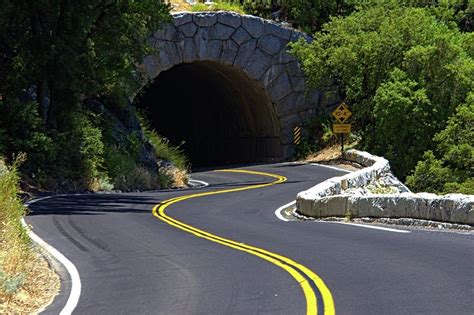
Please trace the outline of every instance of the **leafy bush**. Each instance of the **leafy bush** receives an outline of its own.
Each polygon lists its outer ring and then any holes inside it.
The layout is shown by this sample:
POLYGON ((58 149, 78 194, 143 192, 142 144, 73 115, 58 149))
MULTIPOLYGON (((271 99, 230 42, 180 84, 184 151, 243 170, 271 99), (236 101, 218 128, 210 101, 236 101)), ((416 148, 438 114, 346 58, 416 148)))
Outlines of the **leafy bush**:
POLYGON ((14 293, 24 284, 26 268, 25 263, 30 254, 30 241, 25 228, 21 225, 21 220, 26 213, 26 209, 17 196, 19 177, 17 171, 19 164, 25 160, 25 155, 20 155, 14 161, 12 167, 6 167, 4 163, 0 159, 0 221, 1 225, 0 234, 0 300, 5 301, 7 296, 14 293))
POLYGON ((424 155, 424 159, 417 164, 414 174, 407 177, 407 184, 413 189, 417 191, 430 191, 440 193, 457 193, 474 194, 474 94, 471 93, 468 103, 457 108, 456 114, 449 118, 446 128, 434 137, 436 144, 436 154, 432 151, 427 151, 424 155))
POLYGON ((392 72, 390 80, 382 84, 377 90, 374 100, 374 122, 376 133, 371 143, 371 149, 374 154, 382 154, 391 162, 391 166, 395 173, 402 176, 406 175, 415 167, 416 163, 426 150, 432 146, 433 142, 430 136, 438 132, 440 124, 444 123, 444 117, 437 114, 439 109, 436 103, 432 103, 428 97, 425 89, 421 88, 417 82, 409 79, 403 71, 396 69, 392 72))
MULTIPOLYGON (((111 183, 114 188, 124 191, 153 189, 165 187, 160 180, 159 174, 152 174, 146 169, 140 166, 137 161, 137 156, 133 156, 127 148, 122 148, 112 145, 106 147, 104 156, 106 172, 111 179, 111 183)), ((103 189, 108 186, 102 185, 103 189)))
POLYGON ((300 143, 295 146, 295 158, 298 159, 304 159, 310 155, 311 154, 315 153, 319 148, 315 142, 307 139, 302 139, 300 143))
POLYGON ((93 183, 99 177, 103 162, 104 144, 102 140, 102 134, 100 129, 94 126, 87 114, 83 112, 77 112, 70 115, 69 124, 69 130, 55 134, 56 148, 54 159, 49 162, 53 162, 54 168, 49 167, 47 174, 51 177, 42 183, 46 186, 51 186, 55 183, 57 187, 48 187, 46 188, 57 190, 69 190, 73 191, 92 190, 93 183))
POLYGON ((53 139, 47 135, 42 127, 42 121, 38 114, 37 102, 21 102, 15 98, 7 98, 0 102, 0 126, 4 127, 0 132, 1 151, 5 157, 10 158, 19 152, 27 152, 29 159, 23 164, 22 169, 26 171, 31 175, 33 172, 37 174, 45 172, 45 168, 54 157, 55 145, 53 139))

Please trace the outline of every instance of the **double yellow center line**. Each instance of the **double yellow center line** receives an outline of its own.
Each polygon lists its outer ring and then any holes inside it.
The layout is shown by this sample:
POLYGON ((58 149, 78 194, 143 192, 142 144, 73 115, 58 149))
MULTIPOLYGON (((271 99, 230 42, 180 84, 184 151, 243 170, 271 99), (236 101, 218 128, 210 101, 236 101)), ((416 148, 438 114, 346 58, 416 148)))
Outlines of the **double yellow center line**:
POLYGON ((173 198, 162 202, 154 207, 152 211, 154 216, 170 225, 204 239, 244 252, 251 254, 269 262, 283 269, 291 275, 300 285, 305 296, 307 307, 307 314, 318 314, 318 309, 323 311, 324 315, 331 315, 335 314, 335 308, 333 298, 329 289, 321 278, 308 268, 298 263, 287 257, 263 249, 238 242, 215 235, 184 223, 171 217, 165 213, 166 208, 174 204, 185 200, 207 196, 229 193, 272 186, 287 181, 286 177, 274 174, 268 173, 245 170, 221 170, 218 172, 239 173, 243 173, 271 177, 276 179, 275 181, 263 184, 258 184, 230 189, 199 193, 173 198), (318 304, 317 294, 323 300, 318 304))

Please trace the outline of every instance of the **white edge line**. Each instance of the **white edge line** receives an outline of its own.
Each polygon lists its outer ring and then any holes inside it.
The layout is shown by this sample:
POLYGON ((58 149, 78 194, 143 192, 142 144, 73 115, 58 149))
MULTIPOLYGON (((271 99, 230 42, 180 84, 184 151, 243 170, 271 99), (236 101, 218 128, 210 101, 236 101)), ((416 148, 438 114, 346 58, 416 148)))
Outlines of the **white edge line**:
POLYGON ((309 165, 317 166, 325 168, 327 168, 335 170, 342 171, 340 172, 352 173, 353 171, 346 170, 341 168, 336 167, 322 164, 314 163, 309 163, 309 165))
POLYGON ((290 221, 281 214, 281 212, 285 210, 290 207, 294 206, 296 203, 296 201, 294 200, 289 203, 282 206, 278 208, 275 212, 276 217, 281 220, 286 222, 290 221))
MULTIPOLYGON (((33 232, 24 219, 21 220, 22 224, 26 229, 30 238, 36 243, 43 248, 63 265, 69 274, 71 279, 71 290, 67 301, 60 313, 60 315, 67 315, 72 314, 78 303, 81 293, 81 281, 79 273, 75 265, 61 253, 33 232)), ((25 206, 35 203, 39 201, 56 197, 63 196, 61 195, 57 195, 36 199, 25 203, 25 206)))
MULTIPOLYGON (((202 187, 208 187, 210 184, 204 181, 192 179, 190 179, 189 182, 194 182, 202 185, 202 187)), ((201 188, 200 186, 199 188, 201 188)))
POLYGON ((335 223, 339 224, 355 226, 365 228, 379 230, 391 232, 400 233, 411 233, 411 231, 403 230, 399 229, 395 229, 382 227, 370 225, 360 224, 356 223, 344 222, 338 222, 332 221, 329 223, 335 223))

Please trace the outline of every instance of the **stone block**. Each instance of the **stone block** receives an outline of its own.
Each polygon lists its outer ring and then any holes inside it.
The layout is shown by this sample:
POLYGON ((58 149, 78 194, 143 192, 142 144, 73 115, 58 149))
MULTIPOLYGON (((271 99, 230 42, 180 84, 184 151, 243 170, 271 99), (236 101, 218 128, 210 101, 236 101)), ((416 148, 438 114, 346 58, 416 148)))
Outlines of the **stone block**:
POLYGON ((220 61, 225 64, 229 65, 233 65, 235 59, 237 55, 239 50, 239 46, 234 42, 232 40, 222 41, 222 52, 220 57, 220 61))
POLYGON ((281 75, 281 73, 285 71, 285 66, 283 65, 272 65, 260 79, 260 81, 265 87, 272 83, 273 81, 281 75))
POLYGON ((178 30, 186 37, 193 37, 196 33, 198 28, 196 24, 192 22, 181 25, 181 26, 178 27, 178 30))
POLYGON ((242 44, 247 42, 253 38, 250 35, 244 28, 240 27, 241 28, 238 28, 232 36, 232 38, 238 45, 242 45, 242 44))
POLYGON ((209 28, 209 37, 212 39, 227 40, 235 31, 235 29, 229 26, 224 25, 219 23, 218 23, 209 28))
POLYGON ((210 40, 208 44, 207 56, 207 60, 216 61, 214 60, 219 60, 221 55, 222 49, 222 41, 220 40, 210 40))
POLYGON ((176 42, 180 40, 179 36, 179 32, 176 29, 172 24, 167 24, 160 30, 156 32, 155 32, 153 37, 158 40, 174 41, 176 42))
POLYGON ((143 67, 147 76, 151 79, 153 79, 157 77, 160 72, 159 63, 156 56, 151 55, 144 57, 143 67))
POLYGON ((178 46, 183 53, 183 62, 188 63, 193 62, 197 60, 196 51, 194 40, 193 38, 185 38, 185 39, 181 41, 178 45, 178 46))
POLYGON ((195 36, 194 37, 194 42, 196 49, 196 55, 199 61, 200 60, 206 60, 207 58, 208 47, 209 39, 209 35, 208 28, 199 28, 195 36))
POLYGON ((304 77, 297 77, 289 75, 291 83, 294 92, 305 92, 307 88, 306 83, 306 78, 304 77))
POLYGON ((177 47, 177 44, 173 42, 167 42, 167 44, 164 49, 165 51, 168 55, 173 65, 179 64, 183 62, 183 56, 181 52, 177 47))
POLYGON ((347 196, 328 196, 330 197, 325 197, 314 201, 313 206, 315 210, 313 211, 317 213, 317 217, 344 217, 348 210, 348 200, 347 196))
POLYGON ((274 35, 286 41, 289 41, 292 34, 292 30, 272 21, 265 21, 265 30, 266 34, 269 34, 274 35))
POLYGON ((258 47, 260 48, 269 54, 273 56, 279 52, 284 48, 287 43, 287 42, 276 36, 272 35, 266 35, 261 37, 260 37, 258 41, 258 47))
POLYGON ((203 13, 197 13, 193 14, 193 20, 196 24, 197 25, 201 27, 209 27, 217 23, 217 13, 205 12, 203 13))
POLYGON ((252 55, 251 55, 243 69, 245 73, 246 73, 252 78, 256 80, 260 79, 263 75, 269 68, 271 64, 271 57, 259 49, 257 48, 252 55))
POLYGON ((286 64, 287 71, 290 76, 303 77, 305 77, 305 75, 303 71, 300 67, 299 62, 296 60, 293 61, 286 64))
POLYGON ((277 112, 279 116, 282 116, 290 114, 296 114, 300 111, 305 109, 306 105, 304 97, 304 93, 292 93, 287 96, 276 102, 275 105, 277 112))
POLYGON ((161 71, 165 71, 171 68, 174 64, 171 58, 171 57, 166 50, 163 50, 158 52, 158 58, 157 58, 161 71))
POLYGON ((322 96, 322 92, 315 89, 310 89, 310 90, 306 92, 306 98, 307 102, 311 104, 315 104, 319 105, 320 103, 320 99, 322 96))
POLYGON ((264 20, 260 18, 254 16, 248 15, 246 15, 242 17, 242 26, 252 37, 257 38, 261 37, 264 33, 264 20))
POLYGON ((242 25, 240 24, 242 23, 242 19, 241 15, 233 12, 219 12, 218 17, 218 22, 232 27, 237 28, 242 25))
POLYGON ((287 134, 289 142, 285 142, 285 144, 288 143, 293 143, 293 128, 300 125, 302 123, 301 122, 298 115, 294 114, 292 115, 285 116, 280 119, 280 121, 281 129, 285 131, 283 133, 287 134))
POLYGON ((274 56, 274 64, 286 64, 295 61, 295 58, 289 54, 288 49, 282 49, 279 53, 274 56))
POLYGON ((267 89, 268 93, 272 99, 275 102, 283 98, 291 93, 292 91, 291 83, 289 78, 286 72, 283 72, 282 74, 269 85, 267 89))
POLYGON ((180 26, 184 24, 188 23, 192 21, 192 14, 188 13, 176 13, 178 14, 173 14, 173 24, 176 26, 180 26))
POLYGON ((257 40, 254 39, 240 46, 239 49, 238 53, 235 59, 234 64, 235 65, 242 69, 245 68, 246 64, 250 57, 254 52, 256 48, 257 40))

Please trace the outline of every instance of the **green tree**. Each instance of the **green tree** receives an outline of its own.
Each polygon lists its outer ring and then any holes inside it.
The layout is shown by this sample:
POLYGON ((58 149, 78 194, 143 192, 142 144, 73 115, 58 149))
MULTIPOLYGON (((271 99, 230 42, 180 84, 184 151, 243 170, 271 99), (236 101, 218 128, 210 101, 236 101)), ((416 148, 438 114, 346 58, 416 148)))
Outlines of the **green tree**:
POLYGON ((467 104, 458 107, 455 115, 449 118, 446 128, 435 136, 434 140, 437 144, 435 150, 426 152, 422 161, 418 162, 414 174, 407 178, 408 185, 413 189, 419 191, 430 191, 442 193, 451 193, 456 192, 468 194, 474 194, 474 93, 470 93, 467 104))
POLYGON ((64 124, 67 114, 76 108, 83 98, 101 93, 113 93, 128 94, 137 86, 137 80, 132 75, 136 64, 140 62, 145 54, 151 52, 151 47, 147 45, 145 39, 163 23, 169 20, 168 7, 155 0, 122 0, 118 1, 108 0, 55 0, 21 1, 1 0, 0 23, 0 44, 6 65, 5 91, 6 97, 18 97, 21 91, 35 85, 40 115, 44 120, 48 127, 61 130, 65 128, 64 124))
POLYGON ((84 100, 97 96, 106 96, 115 100, 104 104, 127 102, 127 97, 133 94, 140 84, 142 74, 136 70, 136 65, 142 62, 145 55, 154 53, 154 48, 147 44, 147 38, 164 24, 170 21, 169 8, 163 1, 151 0, 47 0, 27 1, 0 0, 0 102, 2 116, 0 120, 0 146, 7 157, 18 151, 25 151, 30 157, 25 166, 30 176, 46 178, 53 177, 50 181, 75 189, 85 189, 95 180, 102 167, 105 144, 101 127, 83 105, 84 100), (50 169, 50 165, 55 165, 55 169, 50 169))
POLYGON ((332 16, 341 16, 346 15, 353 11, 355 1, 345 0, 285 0, 281 2, 285 19, 289 21, 296 27, 300 28, 308 33, 312 33, 316 31, 320 31, 325 23, 329 22, 332 16))
POLYGON ((242 5, 246 12, 266 18, 278 18, 292 24, 292 26, 300 29, 309 33, 320 31, 323 24, 329 22, 331 16, 346 15, 353 11, 356 0, 262 0, 258 1, 252 0, 233 1, 238 2, 242 5))
POLYGON ((335 18, 324 26, 322 32, 316 33, 314 41, 310 43, 302 41, 292 44, 292 51, 300 60, 301 65, 312 85, 321 89, 336 91, 354 110, 354 122, 362 137, 361 147, 373 152, 391 157, 391 162, 395 167, 396 174, 404 178, 422 157, 423 152, 429 149, 432 144, 431 140, 435 134, 444 128, 447 118, 452 115, 459 104, 465 103, 467 94, 474 89, 474 61, 472 57, 472 36, 462 32, 442 22, 429 9, 398 5, 393 1, 383 1, 381 5, 359 6, 359 10, 349 16, 335 18), (402 133, 408 138, 400 139, 402 133))
POLYGON ((374 101, 374 120, 376 135, 373 140, 371 147, 374 154, 380 154, 387 158, 391 163, 392 169, 398 174, 408 174, 413 168, 426 149, 432 147, 432 139, 425 134, 433 134, 438 130, 435 122, 437 109, 431 102, 428 97, 425 89, 421 88, 417 82, 410 80, 404 72, 396 68, 392 73, 390 79, 378 88, 374 101))

